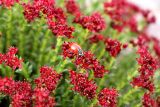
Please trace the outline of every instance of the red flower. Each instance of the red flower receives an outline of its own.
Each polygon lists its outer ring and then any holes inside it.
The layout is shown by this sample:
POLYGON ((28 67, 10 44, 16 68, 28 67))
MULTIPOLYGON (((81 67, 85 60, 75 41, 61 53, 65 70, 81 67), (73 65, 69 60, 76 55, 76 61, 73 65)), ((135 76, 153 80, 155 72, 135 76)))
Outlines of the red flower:
MULTIPOLYGON (((90 31, 99 32, 104 29, 105 29, 106 25, 105 27, 105 22, 101 15, 98 13, 93 13, 90 17, 90 18, 89 22, 83 24, 85 25, 82 25, 90 30, 90 31)), ((84 18, 84 20, 85 20, 85 19, 84 18)))
POLYGON ((11 7, 12 6, 17 2, 19 2, 19 0, 0 0, 0 5, 2 5, 6 7, 11 7))
POLYGON ((91 52, 87 51, 86 53, 85 51, 83 56, 76 57, 75 64, 81 67, 82 68, 86 69, 87 70, 93 70, 94 74, 95 77, 98 78, 102 78, 106 72, 107 72, 109 71, 105 70, 104 66, 99 63, 98 61, 91 52))
POLYGON ((96 34, 92 36, 89 38, 89 39, 91 43, 98 43, 99 41, 103 41, 104 37, 104 36, 100 34, 96 34))
POLYGON ((126 49, 128 46, 128 44, 123 44, 123 48, 126 49))
POLYGON ((118 94, 117 90, 113 89, 104 88, 99 94, 98 97, 99 104, 103 107, 116 107, 117 103, 117 100, 118 94))
POLYGON ((74 28, 67 25, 66 16, 64 12, 61 8, 54 7, 54 0, 36 0, 32 3, 34 4, 27 3, 29 4, 23 4, 24 10, 24 15, 28 22, 34 21, 34 19, 40 17, 40 13, 44 13, 42 14, 47 17, 44 17, 47 19, 49 28, 53 33, 56 36, 65 36, 69 38, 73 37, 72 34, 74 32, 74 28))
POLYGON ((76 0, 67 0, 66 2, 66 6, 67 12, 73 14, 74 15, 81 14, 80 9, 78 5, 75 1, 76 0))
POLYGON ((154 73, 157 68, 157 63, 156 59, 154 59, 148 51, 146 47, 142 47, 138 49, 138 53, 140 54, 140 57, 137 59, 138 63, 140 66, 139 70, 140 76, 139 76, 135 78, 134 77, 132 82, 131 82, 133 86, 136 86, 148 89, 151 92, 153 92, 155 88, 154 85, 153 81, 151 80, 153 77, 154 73))
POLYGON ((102 78, 104 75, 104 74, 108 72, 107 69, 106 71, 103 65, 96 64, 98 65, 94 65, 93 69, 94 73, 94 77, 98 78, 102 78))
POLYGON ((13 94, 14 90, 15 82, 10 78, 0 78, 0 92, 2 92, 3 93, 11 96, 13 94))
POLYGON ((138 49, 138 53, 140 54, 140 58, 137 59, 138 63, 141 67, 140 66, 139 72, 143 75, 148 76, 146 77, 153 76, 155 71, 157 68, 157 63, 156 59, 154 59, 148 51, 147 48, 142 47, 138 49))
POLYGON ((109 38, 108 38, 105 40, 106 50, 107 51, 109 52, 111 56, 115 57, 120 53, 121 49, 121 43, 117 40, 113 40, 109 38))
POLYGON ((137 26, 137 22, 134 17, 137 13, 141 13, 141 10, 143 9, 141 9, 135 5, 131 3, 126 0, 112 0, 109 2, 105 2, 104 5, 104 10, 107 15, 109 15, 112 21, 112 25, 111 25, 112 27, 120 32, 125 28, 128 27, 132 30, 131 31, 135 32, 139 32, 137 26))
POLYGON ((18 52, 18 49, 14 47, 10 47, 7 53, 5 54, 0 54, 0 64, 4 63, 6 65, 10 67, 14 70, 17 68, 22 68, 22 64, 23 60, 21 59, 17 59, 19 58, 14 55, 18 52))
POLYGON ((39 87, 46 87, 50 92, 54 90, 55 89, 58 82, 61 77, 61 75, 57 73, 55 73, 57 72, 51 69, 53 68, 45 66, 43 67, 41 67, 40 72, 41 76, 40 74, 40 77, 35 80, 35 82, 38 88, 39 87))
POLYGON ((134 86, 136 86, 141 87, 147 89, 151 92, 153 92, 155 88, 155 87, 152 81, 147 77, 143 76, 141 76, 133 78, 133 81, 130 83, 134 86))
POLYGON ((97 13, 94 13, 90 16, 79 17, 74 20, 74 22, 81 24, 83 27, 89 29, 91 31, 95 32, 99 32, 104 29, 105 29, 106 25, 105 24, 105 20, 103 18, 100 14, 101 13, 95 12, 97 13))
POLYGON ((3 58, 3 54, 0 53, 0 64, 2 64, 4 60, 3 58))
POLYGON ((40 16, 40 8, 37 6, 29 4, 23 4, 24 12, 23 11, 24 17, 28 20, 26 21, 31 22, 35 20, 35 18, 41 17, 40 16))
POLYGON ((31 106, 31 102, 32 90, 30 84, 26 82, 19 82, 21 81, 16 82, 10 78, 0 78, 0 92, 5 93, 3 94, 9 95, 12 101, 11 103, 13 107, 27 107, 31 106))
POLYGON ((60 23, 65 24, 61 22, 66 22, 66 16, 62 8, 54 8, 54 16, 56 20, 57 23, 60 23))
POLYGON ((154 17, 149 10, 141 10, 141 12, 147 23, 148 21, 149 25, 151 23, 155 23, 156 21, 155 15, 154 17))
POLYGON ((6 65, 10 66, 14 71, 16 68, 22 68, 22 61, 24 60, 20 59, 17 59, 19 58, 14 55, 18 52, 18 49, 13 47, 11 47, 11 49, 10 47, 8 51, 4 56, 5 61, 4 61, 6 65))
POLYGON ((134 17, 130 18, 126 23, 126 27, 127 25, 133 33, 134 32, 139 33, 138 26, 138 24, 135 18, 136 17, 134 17))
POLYGON ((40 5, 38 6, 42 5, 41 6, 43 5, 44 7, 49 6, 54 6, 55 2, 55 0, 34 0, 33 3, 35 5, 40 5))
POLYGON ((59 36, 65 36, 69 38, 72 38, 73 37, 72 34, 74 32, 74 28, 72 27, 70 27, 66 24, 62 22, 63 23, 56 21, 58 22, 48 21, 48 23, 49 27, 54 35, 59 36))
POLYGON ((16 82, 15 85, 14 94, 11 95, 12 101, 11 103, 13 107, 27 107, 31 106, 31 102, 32 90, 30 84, 26 82, 16 82))
POLYGON ((156 104, 155 100, 151 98, 151 94, 149 93, 145 93, 143 97, 142 102, 144 107, 159 107, 157 106, 156 105, 156 104))
POLYGON ((35 88, 33 92, 33 98, 32 96, 33 102, 35 107, 54 107, 56 103, 55 102, 54 98, 50 96, 50 91, 44 88, 35 88))
POLYGON ((84 55, 79 57, 76 57, 75 63, 77 64, 75 65, 81 66, 79 67, 89 70, 87 69, 92 69, 94 65, 92 64, 97 63, 99 62, 94 58, 94 56, 91 52, 87 51, 88 52, 84 52, 84 55))
POLYGON ((80 73, 79 74, 74 71, 71 70, 70 72, 70 76, 71 84, 73 84, 74 88, 73 86, 73 90, 78 92, 83 96, 85 96, 89 99, 93 99, 95 97, 96 93, 97 86, 96 85, 92 80, 88 80, 88 76, 84 75, 80 73))

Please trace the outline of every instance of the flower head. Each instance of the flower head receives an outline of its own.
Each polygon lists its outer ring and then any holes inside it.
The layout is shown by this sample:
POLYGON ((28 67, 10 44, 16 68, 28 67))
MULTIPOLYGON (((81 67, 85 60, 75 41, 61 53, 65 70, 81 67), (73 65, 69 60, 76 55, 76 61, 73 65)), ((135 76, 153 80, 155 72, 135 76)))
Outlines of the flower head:
POLYGON ((74 15, 81 14, 80 9, 78 5, 75 1, 76 0, 67 0, 66 2, 66 6, 67 12, 73 14, 74 15))
POLYGON ((57 73, 55 73, 57 72, 51 69, 53 68, 50 67, 44 66, 40 68, 40 75, 41 73, 40 77, 35 80, 35 82, 38 88, 39 87, 46 87, 49 91, 53 91, 55 89, 58 82, 61 77, 61 75, 57 73))
POLYGON ((140 56, 137 60, 139 65, 140 65, 139 71, 142 75, 149 76, 153 76, 155 71, 157 68, 157 63, 156 59, 154 59, 148 51, 146 47, 143 47, 138 49, 138 54, 139 52, 140 56))
POLYGON ((157 107, 156 104, 155 100, 151 98, 151 94, 149 93, 145 93, 142 99, 142 103, 144 107, 157 107))
POLYGON ((105 29, 106 28, 106 24, 104 19, 103 18, 100 13, 96 12, 94 13, 90 16, 84 16, 82 17, 78 16, 80 17, 76 16, 78 17, 73 21, 80 24, 81 24, 83 28, 86 28, 90 30, 91 31, 95 32, 99 32, 105 29))
POLYGON ((47 107, 45 106, 50 107, 54 107, 56 103, 55 102, 54 98, 50 96, 50 91, 45 88, 35 88, 33 92, 33 97, 32 97, 34 105, 36 106, 34 107, 47 107))
POLYGON ((113 89, 104 88, 99 94, 98 97, 99 104, 103 107, 116 107, 118 94, 117 90, 113 89))
POLYGON ((11 103, 13 107, 27 107, 31 106, 31 102, 32 90, 30 84, 27 82, 19 82, 21 81, 15 82, 13 79, 9 78, 0 78, 0 92, 6 94, 7 96, 8 94, 11 99, 11 103))
POLYGON ((83 96, 85 96, 89 99, 93 99, 95 97, 96 93, 97 86, 96 85, 92 80, 88 80, 88 77, 86 75, 79 73, 79 74, 74 71, 71 70, 70 72, 70 76, 71 84, 73 84, 74 88, 73 86, 73 90, 79 93, 83 96))
POLYGON ((0 5, 3 5, 5 7, 9 7, 9 8, 14 5, 14 4, 19 2, 19 0, 0 0, 0 5))
POLYGON ((51 21, 48 21, 49 30, 50 28, 52 32, 55 36, 65 36, 69 38, 73 38, 72 33, 74 32, 74 28, 73 27, 69 27, 67 24, 62 21, 63 22, 59 21, 55 22, 51 21))
POLYGON ((100 34, 96 34, 92 36, 89 38, 89 39, 91 43, 98 43, 99 41, 103 41, 104 40, 104 36, 100 34))
POLYGON ((22 68, 22 64, 23 60, 18 58, 18 57, 14 55, 18 52, 18 49, 14 47, 11 47, 7 50, 9 51, 5 54, 0 54, 0 64, 4 63, 6 65, 10 67, 14 70, 17 68, 22 68))
POLYGON ((140 75, 140 76, 133 78, 132 82, 130 83, 134 86, 141 87, 146 89, 150 91, 151 92, 153 92, 155 88, 154 83, 153 85, 153 81, 150 80, 150 78, 140 75))
POLYGON ((39 8, 35 5, 27 4, 23 4, 24 12, 23 12, 25 19, 27 19, 28 22, 31 22, 35 20, 35 18, 39 18, 40 16, 40 8, 39 8))
POLYGON ((121 43, 117 40, 113 40, 109 38, 108 38, 105 40, 106 50, 107 51, 109 52, 111 56, 115 57, 120 53, 121 49, 121 43))

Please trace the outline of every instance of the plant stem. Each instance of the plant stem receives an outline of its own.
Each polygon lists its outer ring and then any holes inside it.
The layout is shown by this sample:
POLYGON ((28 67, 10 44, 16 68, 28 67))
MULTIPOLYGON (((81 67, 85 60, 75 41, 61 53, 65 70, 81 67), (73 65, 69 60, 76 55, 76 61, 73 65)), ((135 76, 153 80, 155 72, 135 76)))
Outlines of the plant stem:
POLYGON ((40 54, 38 62, 38 68, 42 65, 44 52, 45 51, 48 40, 49 34, 49 32, 51 31, 47 30, 44 37, 42 41, 42 44, 40 50, 40 54))
POLYGON ((54 53, 54 57, 53 55, 51 60, 53 61, 51 62, 55 62, 58 55, 58 52, 61 46, 62 42, 62 37, 58 37, 57 40, 56 47, 54 53))

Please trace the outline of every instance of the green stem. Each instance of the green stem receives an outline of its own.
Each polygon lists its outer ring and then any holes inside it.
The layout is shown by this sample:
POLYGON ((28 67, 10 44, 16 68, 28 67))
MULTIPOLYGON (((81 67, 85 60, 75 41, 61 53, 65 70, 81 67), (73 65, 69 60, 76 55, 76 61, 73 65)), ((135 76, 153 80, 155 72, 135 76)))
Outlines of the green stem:
POLYGON ((58 37, 57 40, 55 51, 54 50, 54 55, 53 55, 51 60, 53 61, 51 62, 55 62, 58 55, 58 52, 62 44, 62 37, 58 37))
POLYGON ((105 49, 103 48, 98 57, 98 59, 101 59, 102 57, 105 53, 105 49))
POLYGON ((22 32, 20 35, 19 33, 18 40, 19 38, 18 47, 20 56, 23 57, 24 47, 24 38, 22 32))
POLYGON ((1 42, 0 47, 0 51, 1 53, 3 49, 3 45, 2 36, 2 32, 0 32, 0 44, 1 42))
POLYGON ((96 49, 95 49, 97 45, 98 44, 93 44, 90 49, 92 52, 93 53, 94 53, 96 49))
POLYGON ((38 61, 38 68, 42 65, 43 61, 43 58, 44 52, 46 49, 47 41, 48 43, 49 33, 51 31, 47 30, 44 37, 42 41, 42 44, 40 48, 40 55, 38 61))
POLYGON ((7 50, 9 46, 10 48, 11 35, 10 31, 12 28, 12 9, 8 11, 10 12, 7 14, 9 14, 8 18, 9 17, 7 26, 6 39, 6 48, 7 50))
POLYGON ((22 73, 23 77, 24 76, 27 81, 31 81, 30 75, 27 69, 28 65, 26 66, 23 62, 22 73))
POLYGON ((77 105, 78 95, 75 95, 73 101, 73 107, 77 107, 77 105))

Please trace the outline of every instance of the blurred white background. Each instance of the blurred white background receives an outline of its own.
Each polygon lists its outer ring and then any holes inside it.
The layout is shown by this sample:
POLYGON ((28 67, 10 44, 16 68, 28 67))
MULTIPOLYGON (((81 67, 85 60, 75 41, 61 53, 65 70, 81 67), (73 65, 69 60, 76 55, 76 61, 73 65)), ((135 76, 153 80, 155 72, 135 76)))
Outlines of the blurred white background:
POLYGON ((156 23, 151 25, 148 30, 148 33, 152 36, 154 36, 160 39, 160 0, 128 0, 131 2, 136 4, 142 8, 151 10, 152 12, 156 17, 156 23))

